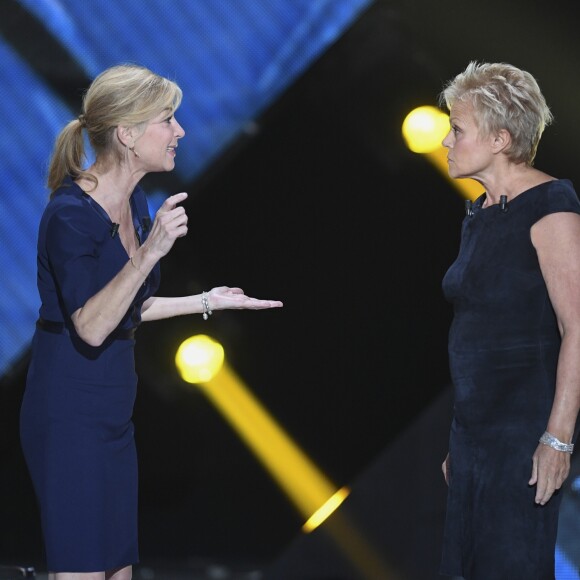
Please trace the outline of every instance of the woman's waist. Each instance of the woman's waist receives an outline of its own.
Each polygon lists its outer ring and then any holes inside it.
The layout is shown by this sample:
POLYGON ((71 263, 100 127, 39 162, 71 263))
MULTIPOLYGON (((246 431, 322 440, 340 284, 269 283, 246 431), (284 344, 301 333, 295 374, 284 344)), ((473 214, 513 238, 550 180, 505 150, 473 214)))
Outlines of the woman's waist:
MULTIPOLYGON (((40 330, 54 334, 72 336, 78 336, 75 331, 73 326, 65 324, 63 321, 59 321, 47 320, 41 317, 36 322, 36 328, 40 330)), ((111 339, 118 340, 133 340, 137 326, 126 328, 119 327, 116 329, 109 335, 111 339)))
POLYGON ((449 335, 449 349, 458 352, 467 352, 514 350, 520 350, 524 351, 536 349, 559 348, 561 340, 557 327, 551 325, 547 326, 516 324, 506 325, 474 322, 470 324, 461 324, 453 323, 450 328, 449 335))

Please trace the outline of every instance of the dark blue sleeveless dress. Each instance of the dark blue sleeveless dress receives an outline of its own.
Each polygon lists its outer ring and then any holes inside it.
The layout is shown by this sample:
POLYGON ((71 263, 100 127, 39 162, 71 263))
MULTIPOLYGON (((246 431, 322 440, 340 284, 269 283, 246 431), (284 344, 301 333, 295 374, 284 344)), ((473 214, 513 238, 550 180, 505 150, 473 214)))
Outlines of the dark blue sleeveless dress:
POLYGON ((554 578, 554 553, 561 496, 558 492, 544 507, 534 504, 535 487, 528 486, 532 464, 532 456, 547 425, 554 394, 560 339, 557 324, 530 235, 531 227, 544 216, 557 212, 580 212, 580 202, 569 180, 556 180, 528 189, 510 202, 504 213, 497 204, 482 209, 485 194, 473 203, 473 215, 464 217, 459 255, 444 277, 443 288, 447 299, 454 304, 454 316, 449 337, 450 370, 455 392, 454 414, 449 443, 451 466, 441 568, 441 574, 461 576, 468 580, 549 580, 554 578))
MULTIPOLYGON (((158 264, 138 292, 131 307, 115 332, 98 348, 87 345, 74 333, 70 315, 111 280, 127 262, 129 258, 105 211, 75 184, 69 180, 48 203, 40 223, 38 243, 38 287, 41 299, 40 316, 45 327, 37 327, 32 343, 31 359, 21 411, 21 442, 40 507, 48 570, 62 572, 85 572, 105 570, 138 563, 137 526, 137 461, 131 420, 137 385, 134 361, 134 341, 129 332, 139 324, 141 304, 156 291, 159 281, 158 264)), ((151 222, 144 193, 137 187, 131 198, 134 225, 141 242, 145 240, 151 222)))

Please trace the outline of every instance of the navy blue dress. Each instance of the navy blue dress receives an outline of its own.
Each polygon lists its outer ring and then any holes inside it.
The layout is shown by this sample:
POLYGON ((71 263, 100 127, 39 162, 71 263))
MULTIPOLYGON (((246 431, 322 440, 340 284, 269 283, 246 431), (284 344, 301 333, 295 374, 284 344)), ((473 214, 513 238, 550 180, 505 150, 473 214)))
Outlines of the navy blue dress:
POLYGON ((497 204, 482 209, 485 193, 473 204, 473 215, 464 217, 459 255, 444 277, 443 288, 447 299, 453 303, 454 315, 449 337, 450 370, 455 392, 454 416, 450 436, 450 475, 441 569, 441 574, 462 576, 468 580, 549 580, 554 578, 554 553, 561 496, 558 492, 544 507, 534 503, 536 488, 529 486, 533 454, 546 427, 553 400, 560 340, 556 319, 531 239, 530 228, 544 216, 557 212, 580 212, 580 202, 569 180, 554 180, 529 189, 510 201, 504 213, 497 204))
MULTIPOLYGON (((41 300, 40 315, 45 327, 37 327, 32 342, 31 359, 21 411, 21 443, 39 503, 48 570, 62 572, 81 572, 100 571, 138 563, 137 526, 137 461, 131 420, 137 384, 134 361, 134 341, 129 332, 139 324, 141 304, 155 292, 159 284, 159 264, 152 272, 139 291, 117 330, 99 347, 90 347, 75 334, 70 316, 114 277, 129 259, 118 235, 113 236, 112 223, 103 208, 69 180, 48 203, 40 223, 38 242, 38 287, 41 300)), ((134 225, 141 242, 145 240, 151 222, 144 193, 139 187, 132 193, 131 202, 134 225)))

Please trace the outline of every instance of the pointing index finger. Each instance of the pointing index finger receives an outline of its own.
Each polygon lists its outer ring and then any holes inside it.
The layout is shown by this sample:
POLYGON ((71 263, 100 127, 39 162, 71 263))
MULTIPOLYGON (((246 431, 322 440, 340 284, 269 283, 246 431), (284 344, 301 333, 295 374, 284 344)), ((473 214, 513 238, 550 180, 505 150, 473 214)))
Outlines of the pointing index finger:
POLYGON ((180 192, 169 197, 165 200, 164 204, 167 204, 168 207, 173 208, 178 204, 182 202, 188 197, 188 193, 186 192, 180 192))

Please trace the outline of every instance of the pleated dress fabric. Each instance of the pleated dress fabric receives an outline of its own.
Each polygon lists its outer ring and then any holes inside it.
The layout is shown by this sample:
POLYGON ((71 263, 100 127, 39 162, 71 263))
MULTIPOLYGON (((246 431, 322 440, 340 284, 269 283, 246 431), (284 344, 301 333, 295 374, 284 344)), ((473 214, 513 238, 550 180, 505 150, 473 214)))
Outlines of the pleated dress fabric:
POLYGON ((482 208, 485 194, 473 203, 472 215, 464 217, 459 254, 443 279, 445 297, 454 305, 454 315, 449 334, 450 371, 455 393, 454 414, 450 435, 450 476, 440 574, 463 577, 467 580, 549 580, 554 578, 555 548, 561 494, 557 492, 545 506, 535 505, 535 487, 529 486, 533 454, 546 427, 554 396, 560 337, 556 319, 531 238, 531 227, 545 216, 558 212, 580 213, 580 204, 570 180, 554 180, 529 189, 508 203, 504 212, 498 204, 482 208))
MULTIPOLYGON (((70 316, 114 277, 127 262, 129 258, 104 209, 72 182, 68 181, 49 202, 40 222, 38 245, 38 285, 41 301, 40 318, 50 323, 51 331, 37 326, 32 342, 31 357, 21 411, 20 429, 22 446, 39 504, 48 570, 59 572, 86 572, 107 570, 137 563, 139 559, 137 529, 138 472, 132 416, 137 384, 134 359, 134 340, 127 331, 139 325, 142 302, 155 292, 159 284, 158 264, 142 286, 118 328, 100 347, 90 347, 75 334, 70 316), (54 331, 61 323, 63 330, 54 331)), ((138 187, 130 197, 134 226, 141 243, 146 239, 151 221, 144 192, 138 187)))

